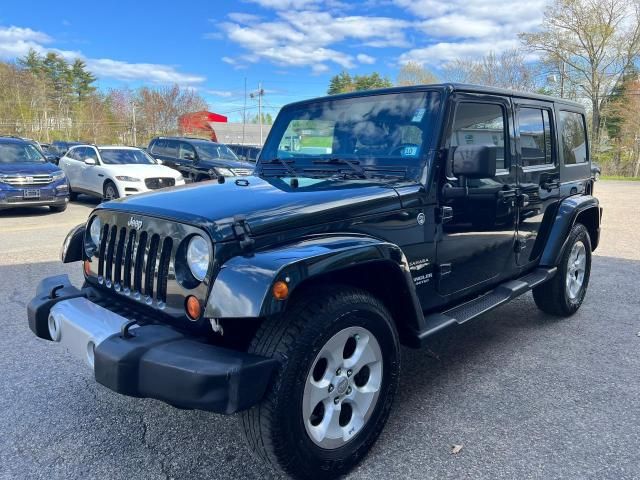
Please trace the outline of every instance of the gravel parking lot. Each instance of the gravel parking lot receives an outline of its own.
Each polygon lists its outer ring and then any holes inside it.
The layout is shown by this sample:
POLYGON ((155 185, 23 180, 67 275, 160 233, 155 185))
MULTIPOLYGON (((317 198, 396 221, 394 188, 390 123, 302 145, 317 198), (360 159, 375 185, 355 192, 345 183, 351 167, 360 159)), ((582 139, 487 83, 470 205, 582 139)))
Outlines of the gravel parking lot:
MULTIPOLYGON (((350 478, 512 479, 517 478, 623 479, 640 478, 640 221, 640 182, 599 181, 595 189, 605 209, 601 247, 594 258, 590 288, 581 310, 570 319, 556 320, 538 312, 530 294, 465 325, 442 333, 423 351, 404 350, 402 381, 395 407, 388 424, 375 448, 350 478), (459 454, 451 455, 452 444, 464 445, 459 454)), ((58 215, 45 210, 0 211, 0 426, 0 478, 61 479, 90 478, 128 479, 137 478, 271 478, 272 473, 251 457, 242 440, 237 418, 175 409, 156 401, 122 397, 95 383, 89 370, 55 345, 35 338, 26 325, 26 305, 41 277, 66 272, 79 284, 81 277, 80 266, 59 264, 59 250, 68 229, 84 220, 95 203, 85 198, 58 215)))

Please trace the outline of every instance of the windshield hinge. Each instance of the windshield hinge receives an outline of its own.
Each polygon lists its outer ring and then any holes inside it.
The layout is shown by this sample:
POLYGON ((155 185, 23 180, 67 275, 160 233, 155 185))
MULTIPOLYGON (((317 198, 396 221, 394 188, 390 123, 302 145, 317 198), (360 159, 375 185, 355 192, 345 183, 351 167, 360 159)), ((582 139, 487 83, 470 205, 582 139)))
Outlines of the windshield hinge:
POLYGON ((235 235, 239 242, 240 246, 243 250, 251 248, 254 244, 254 240, 251 236, 251 232, 248 224, 244 216, 234 216, 232 228, 235 235))

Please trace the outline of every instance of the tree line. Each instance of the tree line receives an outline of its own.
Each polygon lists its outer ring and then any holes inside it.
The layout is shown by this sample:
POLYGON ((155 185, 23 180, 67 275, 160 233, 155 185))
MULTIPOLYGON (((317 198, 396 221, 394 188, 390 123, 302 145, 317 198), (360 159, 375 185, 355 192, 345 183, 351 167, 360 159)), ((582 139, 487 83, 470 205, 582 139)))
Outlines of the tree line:
POLYGON ((147 86, 134 89, 112 89, 101 92, 96 86, 96 78, 81 59, 69 61, 53 51, 43 55, 32 50, 14 63, 0 62, 0 134, 24 136, 48 143, 55 140, 74 140, 105 144, 114 143, 146 145, 152 136, 178 133, 178 117, 186 113, 209 109, 207 103, 195 90, 182 88, 177 85, 152 88, 147 86))
MULTIPOLYGON (((636 66, 640 57, 640 0, 555 0, 545 9, 542 27, 534 32, 524 32, 519 35, 522 46, 499 54, 492 52, 474 59, 451 59, 442 69, 441 75, 436 75, 416 62, 409 62, 401 66, 395 84, 400 85, 413 85, 448 81, 493 86, 522 91, 541 93, 573 100, 585 105, 589 113, 589 125, 593 160, 602 163, 603 173, 611 175, 640 176, 640 121, 637 114, 640 103, 640 76, 636 66)), ((330 80, 328 93, 332 94, 393 86, 392 81, 376 72, 369 75, 352 76, 347 72, 341 72, 330 80)))

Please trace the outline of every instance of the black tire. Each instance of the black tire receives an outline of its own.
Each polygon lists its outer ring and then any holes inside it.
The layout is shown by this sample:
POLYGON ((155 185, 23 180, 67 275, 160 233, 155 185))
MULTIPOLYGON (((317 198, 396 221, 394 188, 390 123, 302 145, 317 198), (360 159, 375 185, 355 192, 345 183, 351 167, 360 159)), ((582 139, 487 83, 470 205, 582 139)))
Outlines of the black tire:
POLYGON ((103 196, 103 201, 107 201, 119 198, 120 197, 116 186, 112 181, 108 181, 104 183, 103 196))
POLYGON ((63 212, 67 209, 67 205, 65 202, 65 204, 58 206, 49 206, 49 207, 52 212, 59 213, 63 212))
MULTIPOLYGON (((322 288, 299 295, 282 316, 264 321, 251 344, 250 351, 257 354, 280 359, 281 364, 262 402, 241 415, 243 430, 249 445, 261 461, 266 462, 277 470, 298 478, 334 478, 346 473, 360 462, 379 436, 389 415, 397 387, 400 369, 400 357, 398 336, 390 314, 381 302, 364 291, 342 286, 331 288, 322 288), (302 410, 304 391, 308 375, 314 375, 320 361, 316 357, 328 341, 348 328, 364 328, 374 336, 380 347, 382 372, 377 399, 372 405, 369 418, 351 439, 336 448, 322 448, 313 441, 307 430, 302 410)), ((353 385, 357 385, 355 366, 352 376, 353 385)), ((333 375, 328 366, 326 374, 333 375)))
POLYGON ((78 197, 79 194, 70 190, 70 201, 77 201, 78 197))
POLYGON ((589 282, 591 265, 591 244, 588 232, 584 225, 576 223, 570 232, 566 246, 561 258, 556 275, 549 281, 533 289, 533 296, 538 308, 546 313, 557 316, 566 317, 574 314, 580 307, 584 299, 589 282), (570 267, 570 263, 573 262, 572 253, 574 246, 581 241, 585 249, 585 258, 584 275, 579 289, 573 297, 569 294, 567 284, 568 272, 570 267))

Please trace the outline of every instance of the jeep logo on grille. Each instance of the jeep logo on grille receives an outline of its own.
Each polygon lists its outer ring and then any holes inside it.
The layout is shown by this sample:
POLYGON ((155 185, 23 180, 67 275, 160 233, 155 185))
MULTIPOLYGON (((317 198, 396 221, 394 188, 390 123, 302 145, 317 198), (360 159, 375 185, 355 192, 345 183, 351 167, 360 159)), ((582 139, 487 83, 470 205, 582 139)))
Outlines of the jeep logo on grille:
POLYGON ((128 227, 132 228, 136 230, 140 230, 142 228, 143 222, 141 219, 136 218, 132 216, 127 223, 128 227))

